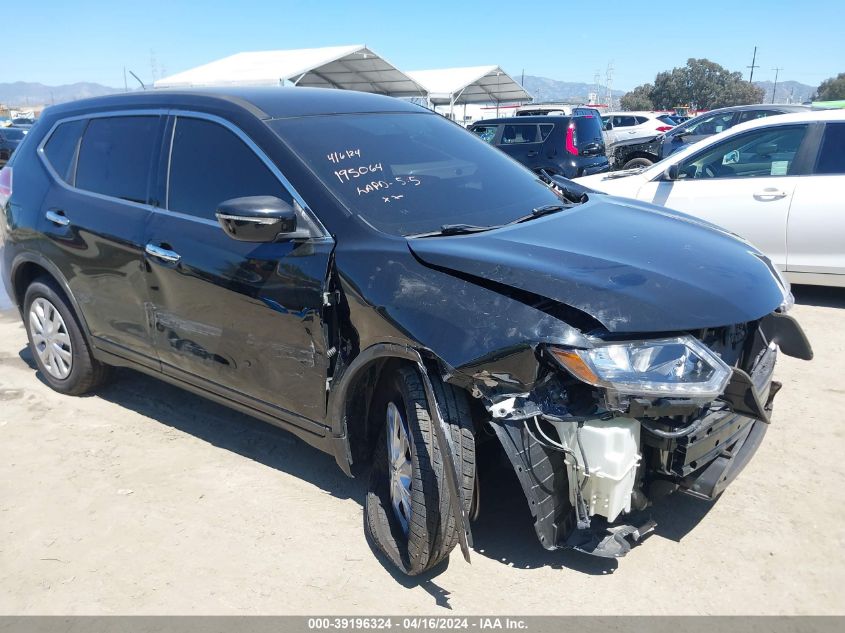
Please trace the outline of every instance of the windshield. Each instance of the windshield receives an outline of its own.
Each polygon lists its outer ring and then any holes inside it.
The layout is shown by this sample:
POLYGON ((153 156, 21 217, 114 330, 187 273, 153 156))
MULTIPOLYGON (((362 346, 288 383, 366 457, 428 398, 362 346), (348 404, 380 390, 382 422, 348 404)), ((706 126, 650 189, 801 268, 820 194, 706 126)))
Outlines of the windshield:
POLYGON ((536 207, 560 203, 560 199, 535 175, 493 147, 439 115, 423 113, 361 114, 305 117, 270 121, 270 125, 317 175, 351 213, 383 232, 403 236, 435 231, 448 224, 491 226, 501 225, 521 217, 536 207))

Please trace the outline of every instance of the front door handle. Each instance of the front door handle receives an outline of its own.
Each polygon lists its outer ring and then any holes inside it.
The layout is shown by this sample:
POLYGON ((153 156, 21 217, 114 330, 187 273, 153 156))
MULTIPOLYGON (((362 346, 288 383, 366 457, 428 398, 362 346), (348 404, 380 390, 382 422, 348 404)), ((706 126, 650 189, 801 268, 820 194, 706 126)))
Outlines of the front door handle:
POLYGON ((65 216, 63 211, 57 210, 48 210, 45 214, 46 219, 54 224, 58 226, 67 226, 70 224, 70 220, 65 216))
POLYGON ((148 243, 145 248, 145 252, 149 255, 170 263, 176 263, 180 261, 181 257, 179 254, 173 251, 151 243, 148 243))
POLYGON ((754 193, 753 196, 756 200, 764 201, 781 199, 789 195, 785 192, 775 188, 766 188, 761 191, 754 193))

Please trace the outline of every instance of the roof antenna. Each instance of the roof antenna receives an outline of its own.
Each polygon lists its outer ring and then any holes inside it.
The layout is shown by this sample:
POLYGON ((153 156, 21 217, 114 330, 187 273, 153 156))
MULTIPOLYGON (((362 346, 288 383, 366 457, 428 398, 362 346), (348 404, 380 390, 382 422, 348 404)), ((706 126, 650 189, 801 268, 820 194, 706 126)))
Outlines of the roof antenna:
POLYGON ((131 74, 138 82, 141 86, 142 90, 146 90, 146 86, 134 72, 130 70, 128 70, 129 74, 131 74))

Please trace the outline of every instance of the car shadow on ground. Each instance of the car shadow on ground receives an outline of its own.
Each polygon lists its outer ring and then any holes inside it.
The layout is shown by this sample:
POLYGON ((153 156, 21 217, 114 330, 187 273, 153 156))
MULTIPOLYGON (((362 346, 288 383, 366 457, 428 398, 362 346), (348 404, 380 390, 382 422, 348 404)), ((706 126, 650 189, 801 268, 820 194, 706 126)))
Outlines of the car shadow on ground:
MULTIPOLYGON (((309 482, 339 499, 353 499, 363 507, 366 494, 366 477, 351 479, 345 476, 336 465, 332 457, 308 445, 288 432, 141 373, 119 368, 111 382, 94 395, 223 449, 309 482)), ((514 568, 529 569, 548 567, 555 569, 567 568, 591 575, 606 575, 614 572, 618 566, 617 560, 596 557, 570 550, 547 551, 539 544, 528 507, 515 474, 501 463, 500 448, 479 450, 479 470, 482 484, 480 514, 472 526, 474 545, 471 556, 482 556, 514 568)), ((664 499, 650 509, 658 525, 655 535, 678 541, 704 517, 711 505, 676 493, 664 499)), ((370 543, 376 557, 397 582, 406 588, 419 587, 431 594, 438 606, 449 608, 449 591, 433 581, 448 568, 449 560, 420 576, 408 577, 400 572, 370 543)), ((20 359, 36 371, 36 365, 27 346, 19 352, 20 359)), ((457 548, 451 557, 455 564, 461 563, 461 551, 457 548)))
POLYGON ((800 305, 807 305, 821 307, 845 308, 845 288, 817 286, 803 285, 793 285, 792 290, 796 303, 800 305))

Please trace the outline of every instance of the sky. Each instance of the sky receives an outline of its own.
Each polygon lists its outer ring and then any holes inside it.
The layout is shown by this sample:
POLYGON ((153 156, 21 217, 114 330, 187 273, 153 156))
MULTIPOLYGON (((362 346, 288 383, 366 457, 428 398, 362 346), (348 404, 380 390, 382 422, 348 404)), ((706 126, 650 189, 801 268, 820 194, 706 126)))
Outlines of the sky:
POLYGON ((609 63, 613 66, 613 88, 625 90, 652 80, 657 72, 684 65, 689 57, 705 57, 747 77, 754 47, 758 46, 755 80, 773 80, 776 66, 782 69, 778 78, 814 85, 845 70, 845 7, 840 0, 747 0, 656 3, 643 1, 559 2, 492 2, 424 0, 416 2, 360 0, 354 2, 263 0, 184 2, 177 0, 144 0, 137 2, 78 0, 41 0, 26 11, 28 20, 15 20, 4 27, 0 82, 29 81, 53 85, 87 81, 122 88, 125 68, 134 71, 145 83, 240 51, 364 44, 403 70, 496 64, 517 78, 523 72, 559 80, 593 83, 597 70, 604 76, 609 63))

